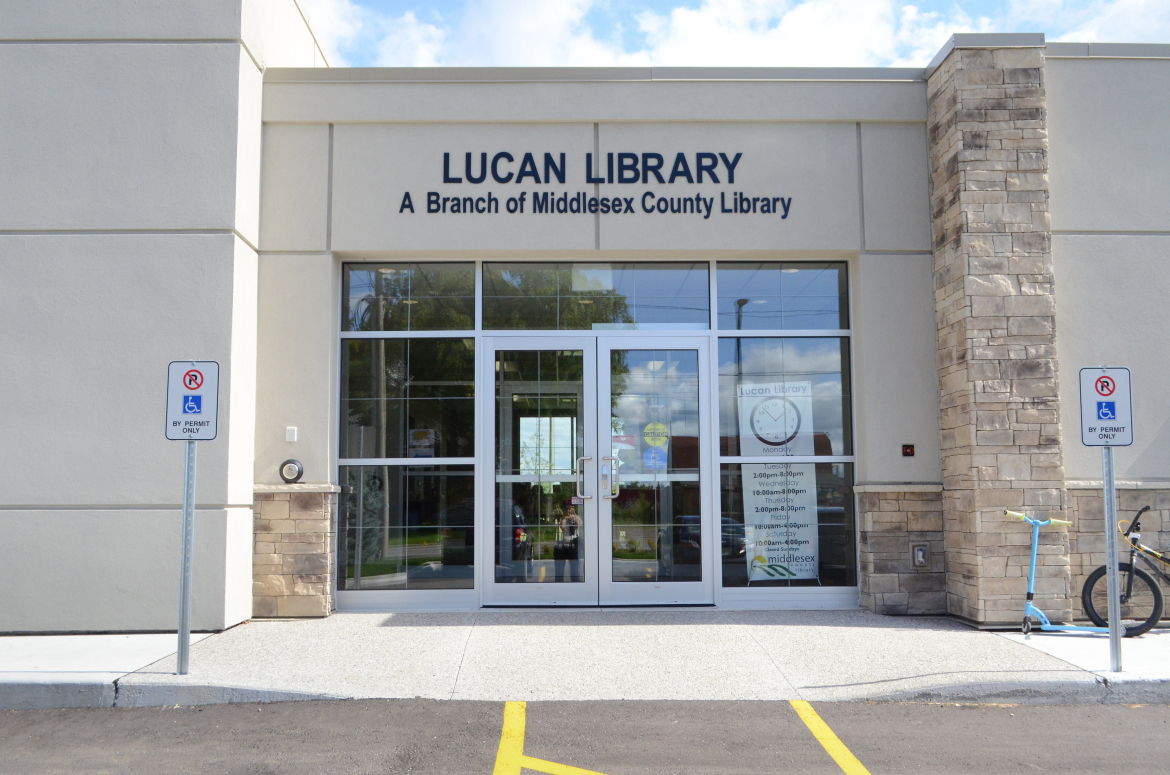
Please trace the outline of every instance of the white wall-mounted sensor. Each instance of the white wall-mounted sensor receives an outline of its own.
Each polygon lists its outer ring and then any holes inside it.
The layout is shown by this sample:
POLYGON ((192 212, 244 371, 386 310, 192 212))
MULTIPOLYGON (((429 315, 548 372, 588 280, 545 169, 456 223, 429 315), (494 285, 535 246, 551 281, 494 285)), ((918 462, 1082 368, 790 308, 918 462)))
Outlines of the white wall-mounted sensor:
POLYGON ((296 442, 298 430, 296 426, 287 426, 286 429, 285 436, 286 442, 296 442))

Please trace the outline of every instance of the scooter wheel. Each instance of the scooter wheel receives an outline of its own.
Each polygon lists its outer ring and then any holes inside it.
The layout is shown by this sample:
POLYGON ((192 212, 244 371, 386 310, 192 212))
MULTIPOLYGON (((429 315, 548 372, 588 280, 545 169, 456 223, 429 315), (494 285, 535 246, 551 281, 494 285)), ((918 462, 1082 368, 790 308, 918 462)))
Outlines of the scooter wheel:
POLYGON ((1021 630, 1024 635, 1029 635, 1032 629, 1032 625, 1029 618, 1025 617, 1022 623, 1021 630))

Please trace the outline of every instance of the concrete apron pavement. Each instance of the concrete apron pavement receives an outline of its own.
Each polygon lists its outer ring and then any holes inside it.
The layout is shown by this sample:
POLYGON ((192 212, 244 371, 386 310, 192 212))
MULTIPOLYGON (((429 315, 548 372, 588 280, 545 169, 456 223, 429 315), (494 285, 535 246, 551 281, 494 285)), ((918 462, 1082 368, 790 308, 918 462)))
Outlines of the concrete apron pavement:
POLYGON ((546 610, 486 610, 457 613, 338 614, 322 620, 254 621, 215 636, 192 647, 190 676, 175 676, 173 661, 161 661, 119 679, 115 705, 124 706, 322 698, 420 698, 483 700, 908 700, 1046 702, 1163 702, 1170 699, 1170 684, 1158 681, 1107 682, 1099 675, 1027 645, 944 618, 889 618, 860 611, 546 610))
MULTIPOLYGON (((1129 675, 1120 683, 1075 663, 1078 655, 1046 653, 1038 647, 1056 635, 1021 642, 943 618, 884 617, 861 611, 580 610, 494 610, 460 613, 336 614, 324 620, 251 621, 193 645, 189 676, 176 676, 173 653, 112 682, 112 694, 92 704, 121 707, 344 698, 421 698, 471 700, 888 700, 1055 703, 1170 702, 1170 676, 1129 675)), ((1170 633, 1148 635, 1147 662, 1170 661, 1170 633)), ((0 685, 0 707, 15 707, 3 699, 10 689, 0 685)), ((1086 655, 1096 653, 1082 638, 1080 648, 1086 655)))

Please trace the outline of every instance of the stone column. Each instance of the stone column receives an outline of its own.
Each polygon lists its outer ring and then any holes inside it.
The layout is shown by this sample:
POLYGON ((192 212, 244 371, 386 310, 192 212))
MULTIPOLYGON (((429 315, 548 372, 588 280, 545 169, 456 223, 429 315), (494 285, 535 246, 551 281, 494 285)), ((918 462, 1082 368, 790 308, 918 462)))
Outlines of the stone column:
MULTIPOLYGON (((1028 526, 1003 517, 1004 508, 1047 514, 1063 509, 1064 487, 1050 235, 1043 36, 1033 35, 956 35, 949 51, 928 78, 928 133, 930 149, 935 295, 938 338, 944 518, 948 612, 981 623, 1019 622, 1024 605, 1030 538, 1028 526)), ((1036 588, 1038 605, 1059 620, 1072 614, 1067 533, 1062 528, 1043 529, 1036 588)))
POLYGON ((339 487, 326 485, 256 485, 254 510, 253 617, 325 617, 333 608, 332 582, 335 562, 339 487))

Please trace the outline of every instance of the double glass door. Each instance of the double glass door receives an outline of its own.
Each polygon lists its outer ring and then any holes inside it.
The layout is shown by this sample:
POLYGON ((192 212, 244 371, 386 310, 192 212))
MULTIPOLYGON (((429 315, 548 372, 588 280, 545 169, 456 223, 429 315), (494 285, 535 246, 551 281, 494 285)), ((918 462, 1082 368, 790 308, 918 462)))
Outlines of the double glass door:
POLYGON ((711 603, 718 537, 713 524, 708 453, 709 416, 707 339, 686 337, 547 336, 543 337, 495 337, 485 340, 484 367, 493 376, 494 392, 485 404, 493 434, 484 451, 491 457, 484 501, 493 505, 483 601, 490 605, 593 605, 711 603))

